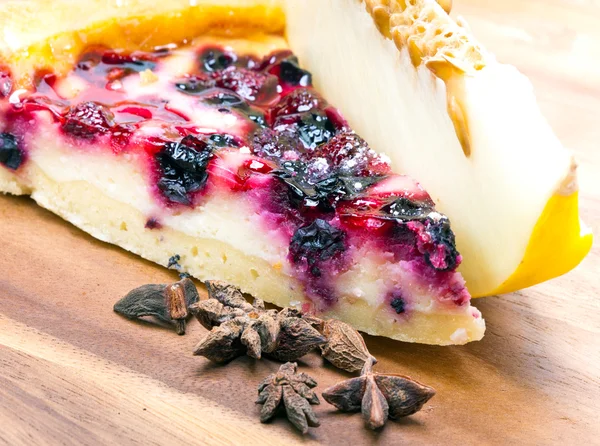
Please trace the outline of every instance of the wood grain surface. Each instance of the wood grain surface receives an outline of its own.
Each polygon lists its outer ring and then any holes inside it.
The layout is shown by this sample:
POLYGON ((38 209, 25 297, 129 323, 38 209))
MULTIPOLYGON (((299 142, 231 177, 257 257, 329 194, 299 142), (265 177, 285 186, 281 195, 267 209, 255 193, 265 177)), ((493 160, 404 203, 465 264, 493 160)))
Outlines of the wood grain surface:
MULTIPOLYGON (((295 433, 285 419, 279 418, 269 425, 260 425, 255 403, 257 382, 278 368, 278 363, 241 358, 223 368, 191 355, 192 348, 205 331, 193 321, 186 336, 178 337, 172 330, 149 322, 130 323, 112 312, 112 304, 134 286, 175 280, 173 273, 93 239, 24 198, 0 196, 0 445, 45 444, 286 444, 319 442, 330 444, 553 444, 580 445, 600 444, 600 248, 597 242, 585 262, 568 275, 515 294, 476 300, 487 321, 488 329, 483 341, 459 347, 439 347, 405 344, 379 338, 366 338, 372 353, 380 359, 378 370, 409 375, 436 388, 438 393, 420 413, 399 422, 391 422, 378 434, 366 430, 359 415, 339 414, 325 403, 315 407, 323 425, 305 437, 295 433)), ((515 64, 533 80, 541 107, 564 144, 576 151, 580 164, 582 216, 598 235, 600 229, 600 2, 593 0, 454 0, 454 15, 463 14, 480 40, 502 60, 515 64)), ((300 362, 301 369, 317 378, 321 390, 347 377, 325 364, 318 355, 309 355, 300 362)))

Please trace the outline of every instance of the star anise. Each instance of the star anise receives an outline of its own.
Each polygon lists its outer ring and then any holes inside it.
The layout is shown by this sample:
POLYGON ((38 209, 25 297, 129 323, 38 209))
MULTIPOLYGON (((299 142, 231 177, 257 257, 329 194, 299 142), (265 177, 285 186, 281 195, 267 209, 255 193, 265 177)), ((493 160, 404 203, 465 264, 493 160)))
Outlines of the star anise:
POLYGON ((153 316, 162 321, 174 324, 179 335, 185 334, 186 319, 188 316, 188 308, 200 299, 196 287, 190 278, 185 278, 177 282, 169 285, 161 284, 148 284, 137 288, 131 291, 114 305, 114 311, 130 319, 135 319, 146 316, 153 316))
POLYGON ((318 427, 320 424, 310 405, 320 405, 318 397, 312 389, 317 386, 317 382, 305 373, 297 373, 297 363, 288 362, 282 365, 277 373, 269 375, 258 387, 259 396, 256 403, 263 405, 260 419, 263 424, 274 417, 278 408, 283 404, 289 421, 305 435, 308 431, 308 427, 318 427))
POLYGON ((377 429, 383 426, 388 418, 396 419, 413 414, 420 410, 425 403, 435 395, 435 389, 419 383, 406 376, 381 374, 372 372, 373 360, 366 361, 360 377, 344 381, 325 390, 322 394, 323 398, 338 409, 345 412, 356 412, 361 411, 367 425, 372 429, 377 429))
POLYGON ((206 284, 210 299, 193 304, 190 310, 204 327, 212 331, 195 347, 194 354, 204 356, 213 361, 222 363, 244 354, 254 358, 260 359, 264 353, 280 361, 294 361, 327 341, 308 321, 302 318, 300 313, 293 309, 275 310, 267 310, 262 300, 255 298, 253 304, 248 303, 238 288, 218 281, 208 281, 206 284))

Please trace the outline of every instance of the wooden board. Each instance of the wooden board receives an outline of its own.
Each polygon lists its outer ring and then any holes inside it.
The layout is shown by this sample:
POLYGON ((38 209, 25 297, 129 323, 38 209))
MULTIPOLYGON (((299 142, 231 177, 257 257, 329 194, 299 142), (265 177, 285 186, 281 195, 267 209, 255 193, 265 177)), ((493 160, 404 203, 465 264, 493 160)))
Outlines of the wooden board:
MULTIPOLYGON (((254 403, 257 382, 278 368, 276 363, 242 358, 223 368, 191 355, 191 349, 205 331, 194 322, 185 337, 153 324, 128 322, 112 312, 112 304, 127 291, 140 284, 173 280, 175 275, 116 248, 97 241, 25 199, 0 196, 0 444, 289 444, 315 441, 331 444, 518 444, 600 444, 600 303, 599 296, 600 247, 596 243, 592 253, 578 269, 549 283, 506 296, 480 299, 476 303, 486 317, 488 328, 484 341, 460 347, 438 347, 404 344, 380 338, 367 338, 370 350, 380 359, 379 370, 407 374, 436 388, 438 393, 418 414, 374 433, 364 429, 360 416, 339 414, 326 404, 315 407, 323 425, 304 438, 294 432, 283 418, 266 427, 258 422, 258 408, 254 403)), ((455 13, 464 14, 476 34, 501 60, 513 63, 533 79, 542 108, 563 142, 576 151, 580 162, 583 218, 600 234, 600 124, 600 4, 592 0, 455 0, 455 13)), ((346 377, 311 354, 301 361, 301 368, 317 378, 320 390, 346 377)))

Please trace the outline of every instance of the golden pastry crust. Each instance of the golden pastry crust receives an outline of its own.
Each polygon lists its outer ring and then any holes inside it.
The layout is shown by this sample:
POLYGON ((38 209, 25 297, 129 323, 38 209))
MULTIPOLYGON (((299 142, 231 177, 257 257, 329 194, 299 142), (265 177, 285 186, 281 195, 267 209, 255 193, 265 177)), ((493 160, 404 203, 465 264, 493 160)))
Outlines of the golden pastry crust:
POLYGON ((129 50, 148 50, 161 45, 184 42, 197 36, 207 34, 234 37, 262 33, 282 35, 285 27, 285 19, 279 0, 172 0, 161 2, 146 0, 11 0, 0 4, 0 23, 3 23, 0 34, 0 63, 7 66, 20 87, 28 85, 35 70, 48 68, 57 73, 69 72, 81 51, 90 46, 104 46, 129 50))

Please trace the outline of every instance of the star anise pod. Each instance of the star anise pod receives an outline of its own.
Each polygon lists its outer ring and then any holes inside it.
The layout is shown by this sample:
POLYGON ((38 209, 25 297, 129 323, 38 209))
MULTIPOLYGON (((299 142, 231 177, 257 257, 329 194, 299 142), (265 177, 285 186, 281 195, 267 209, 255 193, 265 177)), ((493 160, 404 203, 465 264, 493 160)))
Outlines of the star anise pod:
POLYGON ((162 321, 174 324, 179 335, 185 334, 186 319, 188 316, 188 308, 199 300, 199 296, 196 288, 194 284, 188 277, 173 284, 146 284, 131 291, 114 305, 114 311, 130 319, 135 319, 146 316, 153 316, 162 321))
POLYGON ((325 338, 295 310, 285 309, 281 311, 265 309, 264 301, 255 298, 253 304, 248 303, 238 288, 218 281, 210 281, 206 283, 210 299, 193 304, 190 310, 204 327, 212 331, 195 347, 194 354, 204 356, 213 361, 222 363, 244 354, 254 358, 260 359, 263 353, 281 361, 293 361, 326 342, 325 338))
POLYGON ((435 389, 419 383, 406 376, 381 374, 372 372, 373 360, 366 361, 360 377, 347 380, 326 389, 322 394, 323 398, 338 409, 345 412, 356 412, 361 411, 367 426, 374 430, 383 426, 388 418, 396 419, 413 414, 420 410, 425 403, 435 395, 435 389))
POLYGON ((318 427, 320 424, 310 405, 320 405, 318 397, 312 389, 317 386, 317 382, 305 373, 297 373, 297 363, 288 362, 282 365, 277 373, 269 375, 258 387, 259 396, 256 403, 263 405, 260 419, 263 424, 274 417, 278 408, 283 404, 289 421, 305 435, 308 431, 308 427, 318 427))

